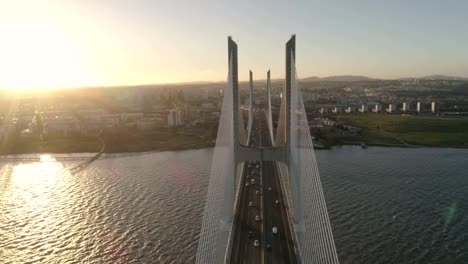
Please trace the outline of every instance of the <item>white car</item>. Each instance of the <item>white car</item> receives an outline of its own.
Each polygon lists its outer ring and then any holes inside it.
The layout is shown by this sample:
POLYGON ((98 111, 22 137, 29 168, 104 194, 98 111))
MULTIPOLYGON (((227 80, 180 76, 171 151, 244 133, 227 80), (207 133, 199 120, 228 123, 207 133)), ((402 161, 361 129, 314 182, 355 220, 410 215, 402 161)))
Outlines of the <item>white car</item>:
POLYGON ((279 205, 280 201, 278 200, 276 200, 275 203, 277 205, 279 205))
POLYGON ((255 204, 253 202, 249 202, 249 206, 251 207, 255 204))
POLYGON ((274 235, 278 234, 278 230, 277 227, 273 227, 272 230, 272 231, 274 235))
POLYGON ((254 246, 257 247, 259 246, 259 240, 255 240, 254 242, 254 246))
POLYGON ((257 195, 260 195, 260 191, 258 189, 256 192, 257 195))
POLYGON ((247 181, 245 186, 248 187, 249 185, 249 183, 247 181))
POLYGON ((255 218, 256 221, 260 221, 260 217, 257 215, 255 218))
POLYGON ((270 187, 268 187, 268 191, 272 191, 272 188, 270 187))

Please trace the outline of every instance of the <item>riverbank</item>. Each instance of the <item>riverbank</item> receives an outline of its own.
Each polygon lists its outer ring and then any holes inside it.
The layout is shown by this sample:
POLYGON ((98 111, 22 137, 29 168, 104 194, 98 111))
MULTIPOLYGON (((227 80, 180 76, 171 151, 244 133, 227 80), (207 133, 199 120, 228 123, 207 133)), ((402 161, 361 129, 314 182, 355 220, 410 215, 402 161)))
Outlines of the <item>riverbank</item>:
MULTIPOLYGON (((316 141, 316 149, 328 149, 333 146, 346 145, 359 145, 364 141, 370 146, 397 147, 432 147, 455 148, 468 148, 468 118, 450 118, 431 116, 371 114, 355 114, 351 115, 330 116, 336 120, 336 125, 332 127, 325 127, 318 130, 310 130, 316 141), (362 129, 358 132, 352 132, 347 129, 347 125, 362 129)), ((216 136, 216 127, 199 127, 197 128, 162 128, 146 133, 124 130, 108 132, 104 131, 100 136, 102 142, 95 136, 71 135, 65 136, 51 136, 42 139, 38 137, 24 138, 12 138, 7 143, 0 146, 0 155, 44 153, 95 153, 100 151, 104 141, 105 147, 104 153, 122 153, 197 149, 215 146, 216 136)))
POLYGON ((362 142, 366 142, 367 145, 376 146, 401 147, 431 147, 468 148, 468 118, 452 118, 432 116, 404 115, 374 114, 354 114, 335 117, 336 125, 333 127, 325 129, 317 133, 318 139, 324 146, 328 147, 338 145, 358 145, 362 142), (346 126, 362 129, 358 132, 351 132, 346 126))
POLYGON ((159 129, 150 133, 115 132, 111 133, 102 133, 99 138, 91 136, 75 135, 70 135, 66 137, 52 137, 41 139, 39 137, 23 138, 14 138, 2 146, 0 155, 35 154, 33 153, 93 153, 102 151, 102 146, 105 145, 104 153, 121 153, 136 152, 159 151, 176 150, 195 149, 215 146, 215 137, 205 129, 159 129))

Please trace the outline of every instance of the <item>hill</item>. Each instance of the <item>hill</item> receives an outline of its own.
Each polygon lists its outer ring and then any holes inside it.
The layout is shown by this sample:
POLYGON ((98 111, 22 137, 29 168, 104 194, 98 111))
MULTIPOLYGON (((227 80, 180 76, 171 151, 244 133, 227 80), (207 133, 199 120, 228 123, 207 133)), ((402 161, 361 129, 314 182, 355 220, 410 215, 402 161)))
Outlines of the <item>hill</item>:
POLYGON ((454 76, 438 75, 431 75, 429 76, 425 76, 418 79, 429 80, 468 80, 468 78, 458 77, 454 76))
POLYGON ((320 81, 349 82, 373 81, 378 79, 374 79, 364 76, 363 76, 343 75, 339 76, 330 76, 321 78, 319 77, 311 77, 303 78, 302 81, 320 81))

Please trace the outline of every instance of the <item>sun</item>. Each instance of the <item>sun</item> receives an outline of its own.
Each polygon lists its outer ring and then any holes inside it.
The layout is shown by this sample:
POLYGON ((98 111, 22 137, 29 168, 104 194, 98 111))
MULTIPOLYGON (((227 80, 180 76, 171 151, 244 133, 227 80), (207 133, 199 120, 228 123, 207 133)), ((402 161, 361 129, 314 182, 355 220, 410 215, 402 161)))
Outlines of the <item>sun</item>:
POLYGON ((0 47, 2 55, 2 62, 0 62, 0 71, 3 75, 0 84, 1 88, 14 89, 48 88, 70 86, 93 81, 87 75, 85 69, 87 63, 85 59, 86 57, 80 49, 79 44, 75 42, 64 33, 52 27, 21 25, 17 25, 13 28, 9 28, 9 38, 1 42, 0 47))
POLYGON ((92 57, 81 42, 80 35, 76 34, 71 28, 52 20, 48 20, 44 14, 40 18, 21 13, 13 16, 5 16, 0 19, 0 34, 3 38, 0 42, 0 70, 1 74, 0 83, 0 89, 18 90, 29 89, 54 88, 76 86, 99 83, 99 79, 93 71, 92 57))

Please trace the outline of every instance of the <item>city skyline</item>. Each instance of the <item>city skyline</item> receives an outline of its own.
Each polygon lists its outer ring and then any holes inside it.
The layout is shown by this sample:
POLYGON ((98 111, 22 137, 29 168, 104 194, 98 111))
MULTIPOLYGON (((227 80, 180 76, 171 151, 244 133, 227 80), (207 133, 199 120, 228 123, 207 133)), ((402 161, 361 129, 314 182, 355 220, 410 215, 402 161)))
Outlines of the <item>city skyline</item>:
POLYGON ((92 86, 108 86, 222 81, 226 80, 225 49, 222 45, 230 34, 238 44, 241 51, 239 75, 241 81, 248 80, 248 70, 253 69, 256 79, 266 79, 266 70, 271 69, 273 79, 284 78, 284 58, 275 54, 284 54, 284 47, 275 44, 295 33, 299 39, 297 51, 300 55, 297 64, 299 77, 347 75, 358 75, 372 78, 393 79, 441 74, 451 76, 468 77, 468 49, 462 45, 468 42, 468 35, 463 27, 468 23, 468 19, 463 12, 468 7, 468 3, 453 1, 439 3, 435 1, 378 3, 367 1, 344 3, 301 2, 294 5, 283 4, 278 1, 250 3, 244 0, 235 4, 221 1, 204 1, 195 3, 187 1, 174 1, 168 2, 142 1, 130 4, 120 1, 91 2, 79 1, 74 2, 50 1, 47 5, 34 1, 14 1, 0 4, 0 33, 6 38, 0 44, 0 72, 0 89, 45 88, 92 86))

